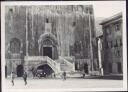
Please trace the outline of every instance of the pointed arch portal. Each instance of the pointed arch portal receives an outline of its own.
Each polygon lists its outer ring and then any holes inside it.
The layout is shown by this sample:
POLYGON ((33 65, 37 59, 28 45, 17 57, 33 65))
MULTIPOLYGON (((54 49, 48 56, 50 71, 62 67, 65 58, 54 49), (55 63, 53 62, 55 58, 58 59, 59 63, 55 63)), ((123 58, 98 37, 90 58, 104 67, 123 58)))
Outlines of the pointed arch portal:
POLYGON ((53 34, 49 33, 45 33, 41 35, 38 41, 39 45, 39 54, 42 56, 47 56, 52 59, 57 59, 58 57, 57 44, 57 40, 55 36, 53 34))

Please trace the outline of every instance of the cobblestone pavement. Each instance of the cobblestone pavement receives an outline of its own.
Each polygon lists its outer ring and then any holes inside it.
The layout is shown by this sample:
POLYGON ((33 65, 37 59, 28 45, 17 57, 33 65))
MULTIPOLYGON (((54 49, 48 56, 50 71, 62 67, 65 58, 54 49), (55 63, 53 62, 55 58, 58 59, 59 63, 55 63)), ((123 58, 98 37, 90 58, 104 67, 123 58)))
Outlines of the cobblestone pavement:
POLYGON ((10 79, 6 79, 5 82, 6 80, 6 89, 10 90, 11 89, 67 89, 74 88, 72 89, 83 88, 121 88, 123 85, 123 81, 121 80, 113 80, 97 79, 78 79, 72 78, 74 79, 61 80, 63 79, 28 79, 27 81, 28 83, 25 87, 23 79, 16 79, 14 80, 15 84, 16 85, 12 86, 11 81, 10 79))

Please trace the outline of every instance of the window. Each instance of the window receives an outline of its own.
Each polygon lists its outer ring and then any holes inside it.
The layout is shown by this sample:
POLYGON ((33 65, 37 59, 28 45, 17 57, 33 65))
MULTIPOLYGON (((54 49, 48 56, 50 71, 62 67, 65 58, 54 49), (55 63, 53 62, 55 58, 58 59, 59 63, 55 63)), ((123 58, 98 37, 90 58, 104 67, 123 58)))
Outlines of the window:
POLYGON ((119 24, 116 24, 115 27, 115 31, 120 31, 120 27, 119 24))
POLYGON ((117 50, 117 57, 120 57, 120 52, 121 51, 117 50))
POLYGON ((112 73, 112 63, 109 63, 109 68, 108 66, 109 70, 109 73, 112 73))
POLYGON ((49 23, 49 21, 47 17, 46 19, 46 23, 49 23))
POLYGON ((92 10, 90 10, 90 14, 92 14, 92 10))
POLYGON ((116 41, 114 45, 114 47, 118 47, 118 43, 116 39, 115 41, 116 41))
POLYGON ((87 7, 86 9, 86 13, 88 13, 89 9, 87 7))
POLYGON ((107 27, 106 30, 107 35, 111 34, 111 32, 110 27, 107 27))
POLYGON ((13 10, 11 7, 9 10, 12 14, 13 10))
POLYGON ((120 39, 120 46, 122 46, 122 39, 120 39))
POLYGON ((121 64, 120 62, 117 62, 118 72, 118 73, 122 73, 122 69, 121 64))

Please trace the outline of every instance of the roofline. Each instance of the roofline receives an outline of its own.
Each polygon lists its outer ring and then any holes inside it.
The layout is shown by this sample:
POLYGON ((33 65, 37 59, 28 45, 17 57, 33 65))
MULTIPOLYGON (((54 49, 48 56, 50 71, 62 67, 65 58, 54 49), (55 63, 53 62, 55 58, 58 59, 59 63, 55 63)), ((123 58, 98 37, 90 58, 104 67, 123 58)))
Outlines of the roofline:
POLYGON ((100 23, 100 25, 104 25, 104 24, 114 20, 115 19, 123 17, 122 16, 122 12, 121 12, 117 14, 105 19, 100 23))

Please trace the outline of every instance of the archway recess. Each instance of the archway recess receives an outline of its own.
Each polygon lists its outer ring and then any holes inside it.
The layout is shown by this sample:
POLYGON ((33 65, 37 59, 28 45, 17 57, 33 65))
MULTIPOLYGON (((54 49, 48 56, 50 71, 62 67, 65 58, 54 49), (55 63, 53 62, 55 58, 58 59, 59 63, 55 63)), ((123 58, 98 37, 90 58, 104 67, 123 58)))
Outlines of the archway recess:
POLYGON ((42 70, 42 73, 45 74, 44 77, 46 75, 47 76, 51 75, 54 71, 48 64, 44 64, 39 66, 38 65, 37 70, 42 70))
POLYGON ((18 65, 16 69, 17 73, 17 77, 22 77, 23 76, 24 68, 23 70, 23 65, 18 65))

